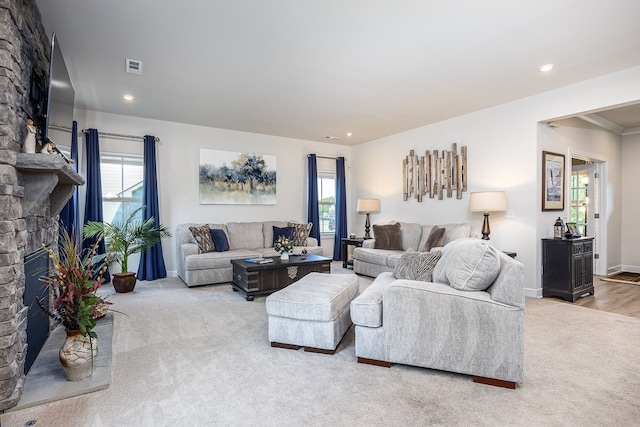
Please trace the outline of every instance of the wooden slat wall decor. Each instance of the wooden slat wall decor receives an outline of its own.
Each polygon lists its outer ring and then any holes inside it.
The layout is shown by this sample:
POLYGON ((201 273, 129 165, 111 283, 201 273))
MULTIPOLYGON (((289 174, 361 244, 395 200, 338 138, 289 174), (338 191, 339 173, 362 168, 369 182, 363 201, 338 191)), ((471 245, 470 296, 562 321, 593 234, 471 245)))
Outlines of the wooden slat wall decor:
POLYGON ((424 196, 431 198, 443 199, 445 192, 448 199, 454 196, 458 199, 462 199, 462 193, 467 191, 467 146, 461 146, 459 155, 457 143, 453 143, 449 151, 442 150, 440 157, 438 150, 426 150, 424 156, 418 156, 413 149, 402 161, 403 179, 403 200, 407 200, 412 197, 421 202, 424 196))

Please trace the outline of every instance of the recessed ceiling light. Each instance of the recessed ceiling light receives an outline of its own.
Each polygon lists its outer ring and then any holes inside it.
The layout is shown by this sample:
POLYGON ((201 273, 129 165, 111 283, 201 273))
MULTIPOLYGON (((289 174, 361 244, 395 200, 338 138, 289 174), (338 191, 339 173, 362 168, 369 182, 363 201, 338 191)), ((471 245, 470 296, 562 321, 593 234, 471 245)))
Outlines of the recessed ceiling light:
POLYGON ((349 137, 353 136, 353 133, 351 132, 349 132, 345 134, 349 137))
POLYGON ((539 67, 539 71, 542 73, 547 73, 551 71, 554 67, 554 64, 546 64, 539 67))
POLYGON ((129 94, 125 94, 124 96, 123 94, 123 99, 128 102, 131 102, 135 100, 134 96, 133 96, 129 94))
POLYGON ((326 139, 334 140, 335 139, 340 139, 340 137, 331 135, 326 135, 325 138, 326 139))

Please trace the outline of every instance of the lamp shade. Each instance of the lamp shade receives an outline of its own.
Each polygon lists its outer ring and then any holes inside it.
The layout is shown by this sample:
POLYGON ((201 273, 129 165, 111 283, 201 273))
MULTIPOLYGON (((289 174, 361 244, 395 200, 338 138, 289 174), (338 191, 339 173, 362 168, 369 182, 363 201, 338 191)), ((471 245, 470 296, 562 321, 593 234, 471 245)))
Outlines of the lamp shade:
POLYGON ((360 199, 357 199, 356 211, 362 213, 367 213, 380 212, 380 200, 373 198, 364 198, 360 199))
POLYGON ((491 192, 474 192, 470 194, 469 210, 473 212, 499 212, 507 210, 507 206, 506 193, 503 191, 495 191, 491 192))

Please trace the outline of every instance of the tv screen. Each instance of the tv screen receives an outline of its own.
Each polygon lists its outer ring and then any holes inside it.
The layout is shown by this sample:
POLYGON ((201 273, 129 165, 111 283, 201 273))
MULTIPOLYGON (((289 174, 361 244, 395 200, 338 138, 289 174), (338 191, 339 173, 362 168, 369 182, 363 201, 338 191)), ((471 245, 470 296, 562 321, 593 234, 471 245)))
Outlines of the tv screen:
POLYGON ((49 77, 49 82, 45 130, 44 134, 46 139, 53 139, 50 134, 50 128, 70 129, 72 125, 73 121, 74 102, 75 94, 62 53, 60 45, 54 32, 52 38, 49 77))

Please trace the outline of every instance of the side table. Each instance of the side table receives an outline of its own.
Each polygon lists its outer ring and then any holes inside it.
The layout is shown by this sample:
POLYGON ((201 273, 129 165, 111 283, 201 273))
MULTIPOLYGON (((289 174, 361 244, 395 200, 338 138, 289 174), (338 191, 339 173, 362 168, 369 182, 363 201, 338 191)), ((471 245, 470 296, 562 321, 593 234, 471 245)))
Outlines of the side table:
POLYGON ((348 261, 348 246, 361 247, 365 238, 341 238, 342 248, 342 254, 343 268, 348 268, 349 265, 353 265, 353 261, 348 261))

